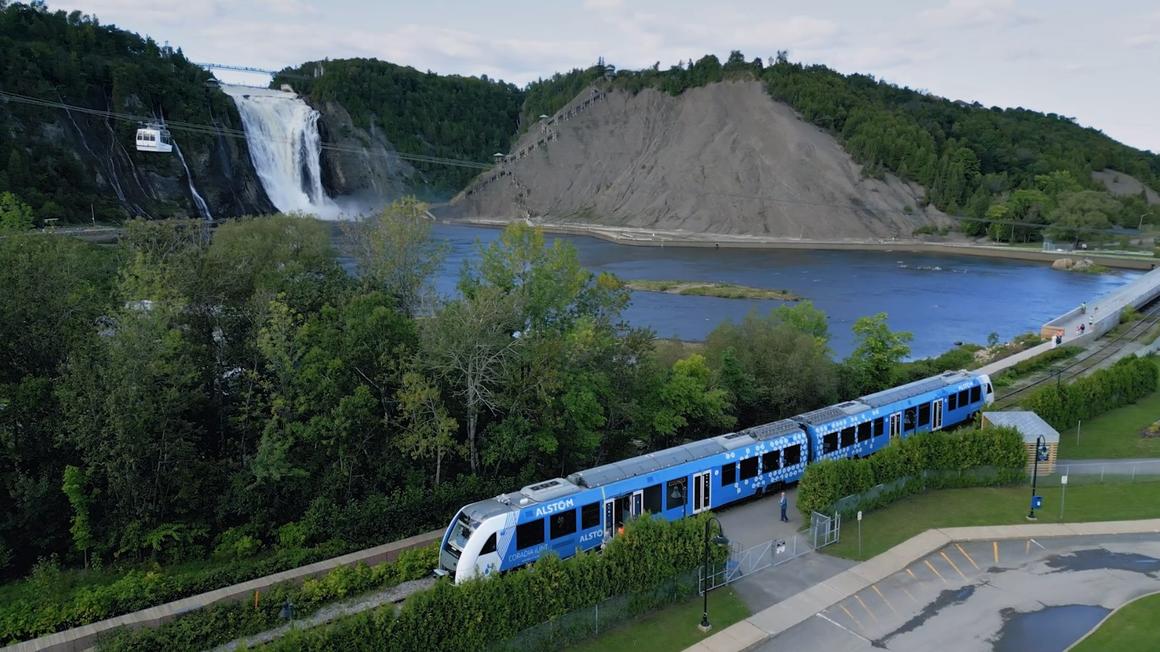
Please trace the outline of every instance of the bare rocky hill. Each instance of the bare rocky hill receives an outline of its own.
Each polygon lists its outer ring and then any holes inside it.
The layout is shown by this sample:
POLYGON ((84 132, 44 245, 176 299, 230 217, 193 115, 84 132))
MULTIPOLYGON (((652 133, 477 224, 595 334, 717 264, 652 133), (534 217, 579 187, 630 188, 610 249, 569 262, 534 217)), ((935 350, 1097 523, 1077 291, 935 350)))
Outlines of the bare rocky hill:
POLYGON ((1105 169, 1092 172, 1092 177, 1103 184, 1108 191, 1116 196, 1139 195, 1143 193, 1148 205, 1160 204, 1160 194, 1153 190, 1131 175, 1111 169, 1105 169))
POLYGON ((861 168, 831 136, 798 118, 790 108, 771 99, 760 82, 726 82, 688 90, 676 98, 650 88, 634 95, 625 91, 588 89, 555 115, 532 126, 512 149, 509 161, 482 175, 454 199, 446 214, 456 217, 516 219, 540 218, 548 222, 572 222, 724 234, 823 239, 908 237, 918 226, 951 224, 951 220, 936 210, 919 208, 924 189, 889 176, 882 180, 861 177, 861 168))

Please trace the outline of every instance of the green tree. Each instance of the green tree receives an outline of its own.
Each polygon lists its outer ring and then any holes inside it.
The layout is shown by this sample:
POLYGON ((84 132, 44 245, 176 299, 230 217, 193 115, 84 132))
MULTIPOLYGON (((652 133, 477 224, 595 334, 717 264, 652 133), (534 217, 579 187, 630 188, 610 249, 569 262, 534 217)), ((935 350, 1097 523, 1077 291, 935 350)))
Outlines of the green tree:
POLYGON ((659 392, 660 409, 653 415, 653 426, 658 437, 657 447, 670 446, 677 440, 687 437, 700 438, 714 434, 733 425, 737 421, 729 412, 728 393, 714 384, 711 371, 702 355, 695 354, 674 363, 671 373, 659 392))
POLYGON ((910 352, 909 342, 913 339, 912 333, 901 331, 891 331, 887 323, 887 313, 879 313, 875 315, 859 318, 852 328, 858 344, 847 360, 846 365, 851 374, 851 383, 856 389, 856 393, 860 395, 874 392, 891 387, 897 370, 901 362, 910 352))
POLYGON ((1058 206, 1051 216, 1051 224, 1047 229, 1048 235, 1054 239, 1071 241, 1078 245, 1081 240, 1099 237, 1101 232, 1111 227, 1111 218, 1117 214, 1120 209, 1119 203, 1112 197, 1102 192, 1090 191, 1068 192, 1060 195, 1058 206))
POLYGON ((411 371, 404 374, 398 394, 400 434, 396 440, 396 445, 414 459, 433 460, 435 464, 433 486, 440 485, 444 457, 457 451, 454 436, 458 429, 458 424, 449 414, 442 401, 438 387, 418 372, 411 371))
POLYGON ((31 230, 34 224, 34 218, 32 209, 11 192, 2 192, 0 196, 0 234, 6 234, 19 233, 31 230))
POLYGON ((375 215, 359 221, 344 223, 343 229, 358 267, 360 277, 366 286, 383 291, 397 300, 400 310, 409 317, 420 313, 423 305, 433 303, 430 281, 446 254, 448 246, 431 238, 431 223, 426 217, 427 206, 411 197, 396 201, 375 215))
POLYGON ((88 553, 93 543, 93 536, 90 519, 90 506, 91 500, 85 488, 85 475, 82 470, 69 464, 64 470, 62 490, 67 497, 73 511, 72 520, 70 530, 75 548, 84 555, 85 568, 89 567, 88 553))

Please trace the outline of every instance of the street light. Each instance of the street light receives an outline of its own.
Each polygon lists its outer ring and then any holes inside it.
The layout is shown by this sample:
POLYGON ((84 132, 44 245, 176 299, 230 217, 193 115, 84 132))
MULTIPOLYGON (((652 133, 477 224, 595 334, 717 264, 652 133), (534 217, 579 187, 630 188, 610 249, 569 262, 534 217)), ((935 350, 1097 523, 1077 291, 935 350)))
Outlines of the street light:
POLYGON ((1049 452, 1043 435, 1038 435, 1036 442, 1036 453, 1033 470, 1033 480, 1030 509, 1027 518, 1029 520, 1038 520, 1035 515, 1036 501, 1037 473, 1037 469, 1039 461, 1047 461, 1049 452))
POLYGON ((729 545, 729 540, 724 535, 723 527, 720 522, 716 517, 711 516, 705 521, 704 540, 704 567, 703 580, 704 584, 702 588, 704 599, 703 613, 701 622, 699 626, 700 630, 704 632, 712 628, 708 616, 708 611, 707 600, 709 589, 708 580, 709 582, 710 540, 710 527, 712 522, 716 522, 721 533, 720 535, 713 537, 712 542, 718 545, 729 545))

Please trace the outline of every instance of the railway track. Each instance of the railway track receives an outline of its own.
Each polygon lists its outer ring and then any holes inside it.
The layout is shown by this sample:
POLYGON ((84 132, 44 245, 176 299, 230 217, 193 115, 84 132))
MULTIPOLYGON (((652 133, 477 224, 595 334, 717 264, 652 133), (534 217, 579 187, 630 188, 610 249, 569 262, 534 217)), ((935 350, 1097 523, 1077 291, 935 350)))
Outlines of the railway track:
POLYGON ((1094 346, 1081 354, 1067 366, 1050 373, 1040 380, 1012 389, 997 397, 995 407, 1008 407, 1028 391, 1042 386, 1050 381, 1061 382, 1073 379, 1087 372, 1151 331, 1152 327, 1160 323, 1160 301, 1155 301, 1147 306, 1142 314, 1142 318, 1134 322, 1126 329, 1112 338, 1104 340, 1102 345, 1094 346))

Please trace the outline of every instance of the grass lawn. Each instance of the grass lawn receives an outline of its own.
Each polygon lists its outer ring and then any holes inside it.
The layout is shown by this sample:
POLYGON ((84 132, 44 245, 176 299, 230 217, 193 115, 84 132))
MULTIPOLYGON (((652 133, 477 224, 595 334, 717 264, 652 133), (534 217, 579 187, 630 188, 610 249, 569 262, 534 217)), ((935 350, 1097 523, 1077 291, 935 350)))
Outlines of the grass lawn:
POLYGON ((1059 458, 1066 459, 1160 457, 1160 437, 1142 437, 1140 433, 1147 426, 1160 419, 1160 390, 1130 405, 1118 408, 1081 424, 1077 445, 1075 425, 1060 433, 1059 458))
MULTIPOLYGON (((1030 487, 1003 487, 942 490, 906 498, 882 509, 865 513, 862 525, 862 555, 858 553, 858 525, 852 518, 842 524, 841 541, 824 549, 829 554, 855 560, 868 559, 927 529, 944 527, 1027 523, 1026 519, 1030 498, 1030 487)), ((1036 513, 1040 523, 1143 519, 1160 517, 1160 481, 1130 482, 1125 481, 1102 484, 1073 484, 1067 487, 1064 519, 1060 519, 1060 487, 1039 487, 1038 493, 1043 496, 1043 508, 1036 513)))
POLYGON ((1154 594, 1139 599, 1123 607, 1102 624, 1094 633, 1073 648, 1074 652, 1101 652, 1107 650, 1123 651, 1160 649, 1160 627, 1156 627, 1160 619, 1160 594, 1154 594))
POLYGON ((619 627, 585 643, 566 649, 570 652, 595 652, 607 650, 631 650, 635 652, 669 652, 681 650, 749 616, 751 612, 731 588, 723 588, 709 593, 709 614, 713 629, 704 634, 698 628, 701 618, 703 601, 700 595, 690 600, 644 616, 639 622, 619 627))

